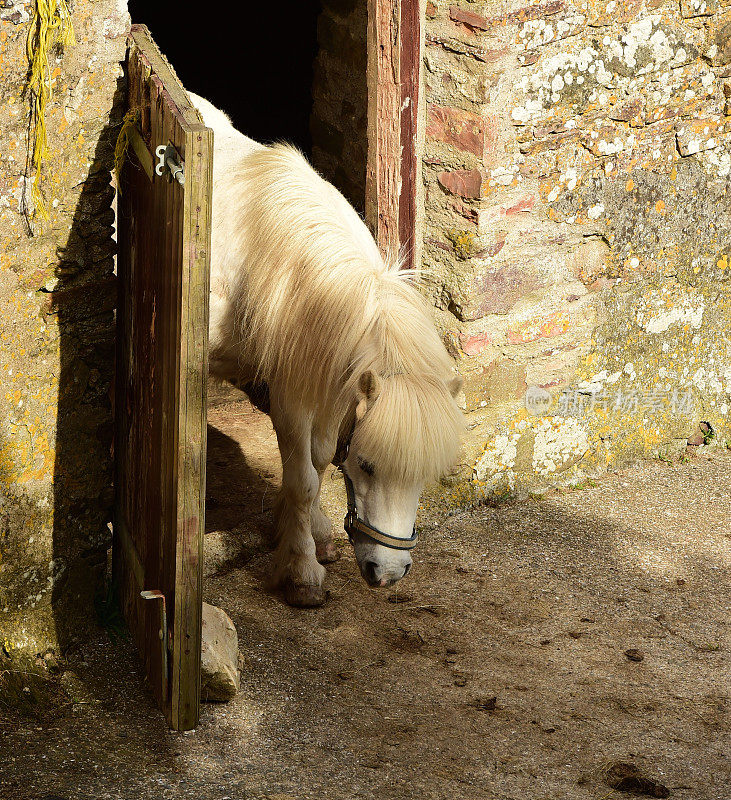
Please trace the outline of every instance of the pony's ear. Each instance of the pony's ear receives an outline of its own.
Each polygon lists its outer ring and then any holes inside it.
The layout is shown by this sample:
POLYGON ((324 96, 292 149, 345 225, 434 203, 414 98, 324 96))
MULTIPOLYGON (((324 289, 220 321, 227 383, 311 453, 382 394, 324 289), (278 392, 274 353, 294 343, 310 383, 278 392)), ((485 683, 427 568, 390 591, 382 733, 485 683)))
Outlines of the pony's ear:
POLYGON ((450 379, 447 383, 447 387, 449 391, 453 398, 456 398, 462 389, 463 385, 463 379, 461 375, 455 374, 450 379))
POLYGON ((356 418, 359 422, 368 410, 374 403, 381 391, 381 380, 377 374, 370 370, 366 370, 360 377, 358 381, 358 386, 356 394, 357 398, 356 414, 356 418))

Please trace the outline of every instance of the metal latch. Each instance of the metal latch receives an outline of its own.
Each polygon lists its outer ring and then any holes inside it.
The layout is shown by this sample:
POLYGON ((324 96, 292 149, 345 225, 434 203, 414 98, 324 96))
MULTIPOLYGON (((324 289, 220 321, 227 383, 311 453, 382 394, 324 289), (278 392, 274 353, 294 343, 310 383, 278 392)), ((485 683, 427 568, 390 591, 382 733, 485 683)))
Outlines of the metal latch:
POLYGON ((176 180, 183 186, 185 180, 184 163, 173 145, 158 145, 155 152, 158 159, 155 171, 158 176, 162 176, 167 167, 169 177, 176 180))

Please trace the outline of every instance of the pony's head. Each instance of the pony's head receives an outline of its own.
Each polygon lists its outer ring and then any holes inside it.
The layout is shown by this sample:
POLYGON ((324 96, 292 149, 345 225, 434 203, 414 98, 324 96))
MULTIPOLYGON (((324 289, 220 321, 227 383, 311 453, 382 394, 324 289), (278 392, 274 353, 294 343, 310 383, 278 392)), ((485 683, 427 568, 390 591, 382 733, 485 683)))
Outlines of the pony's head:
MULTIPOLYGON (((456 462, 464 423, 461 411, 454 400, 462 385, 461 377, 454 375, 441 379, 403 374, 381 376, 370 370, 360 375, 355 390, 352 434, 348 453, 342 465, 353 486, 358 517, 368 525, 390 536, 405 540, 412 536, 420 496, 425 485, 441 476, 456 462)), ((351 535, 357 560, 362 576, 370 586, 389 587, 407 574, 413 562, 409 551, 380 544, 367 536, 356 532, 351 535)))

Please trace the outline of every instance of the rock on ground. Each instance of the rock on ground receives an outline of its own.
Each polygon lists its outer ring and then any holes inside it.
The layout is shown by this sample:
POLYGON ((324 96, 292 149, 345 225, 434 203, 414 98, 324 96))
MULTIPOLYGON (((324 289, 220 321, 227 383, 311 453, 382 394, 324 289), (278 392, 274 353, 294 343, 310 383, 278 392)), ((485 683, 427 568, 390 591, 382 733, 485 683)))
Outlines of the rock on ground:
POLYGON ((229 701, 236 695, 240 684, 238 668, 238 637, 234 624, 223 610, 207 603, 203 603, 202 627, 201 698, 205 701, 229 701))

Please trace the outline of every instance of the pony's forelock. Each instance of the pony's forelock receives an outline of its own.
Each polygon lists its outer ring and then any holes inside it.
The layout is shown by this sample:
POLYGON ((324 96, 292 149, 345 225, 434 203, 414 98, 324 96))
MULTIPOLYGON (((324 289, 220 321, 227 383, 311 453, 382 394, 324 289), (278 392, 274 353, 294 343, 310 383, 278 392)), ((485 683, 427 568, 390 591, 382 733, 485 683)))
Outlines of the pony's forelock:
POLYGON ((355 427, 351 446, 368 461, 374 465, 379 478, 406 483, 430 483, 441 477, 456 463, 459 453, 460 441, 465 425, 463 415, 444 383, 427 376, 403 374, 382 378, 380 393, 361 421, 355 427))

